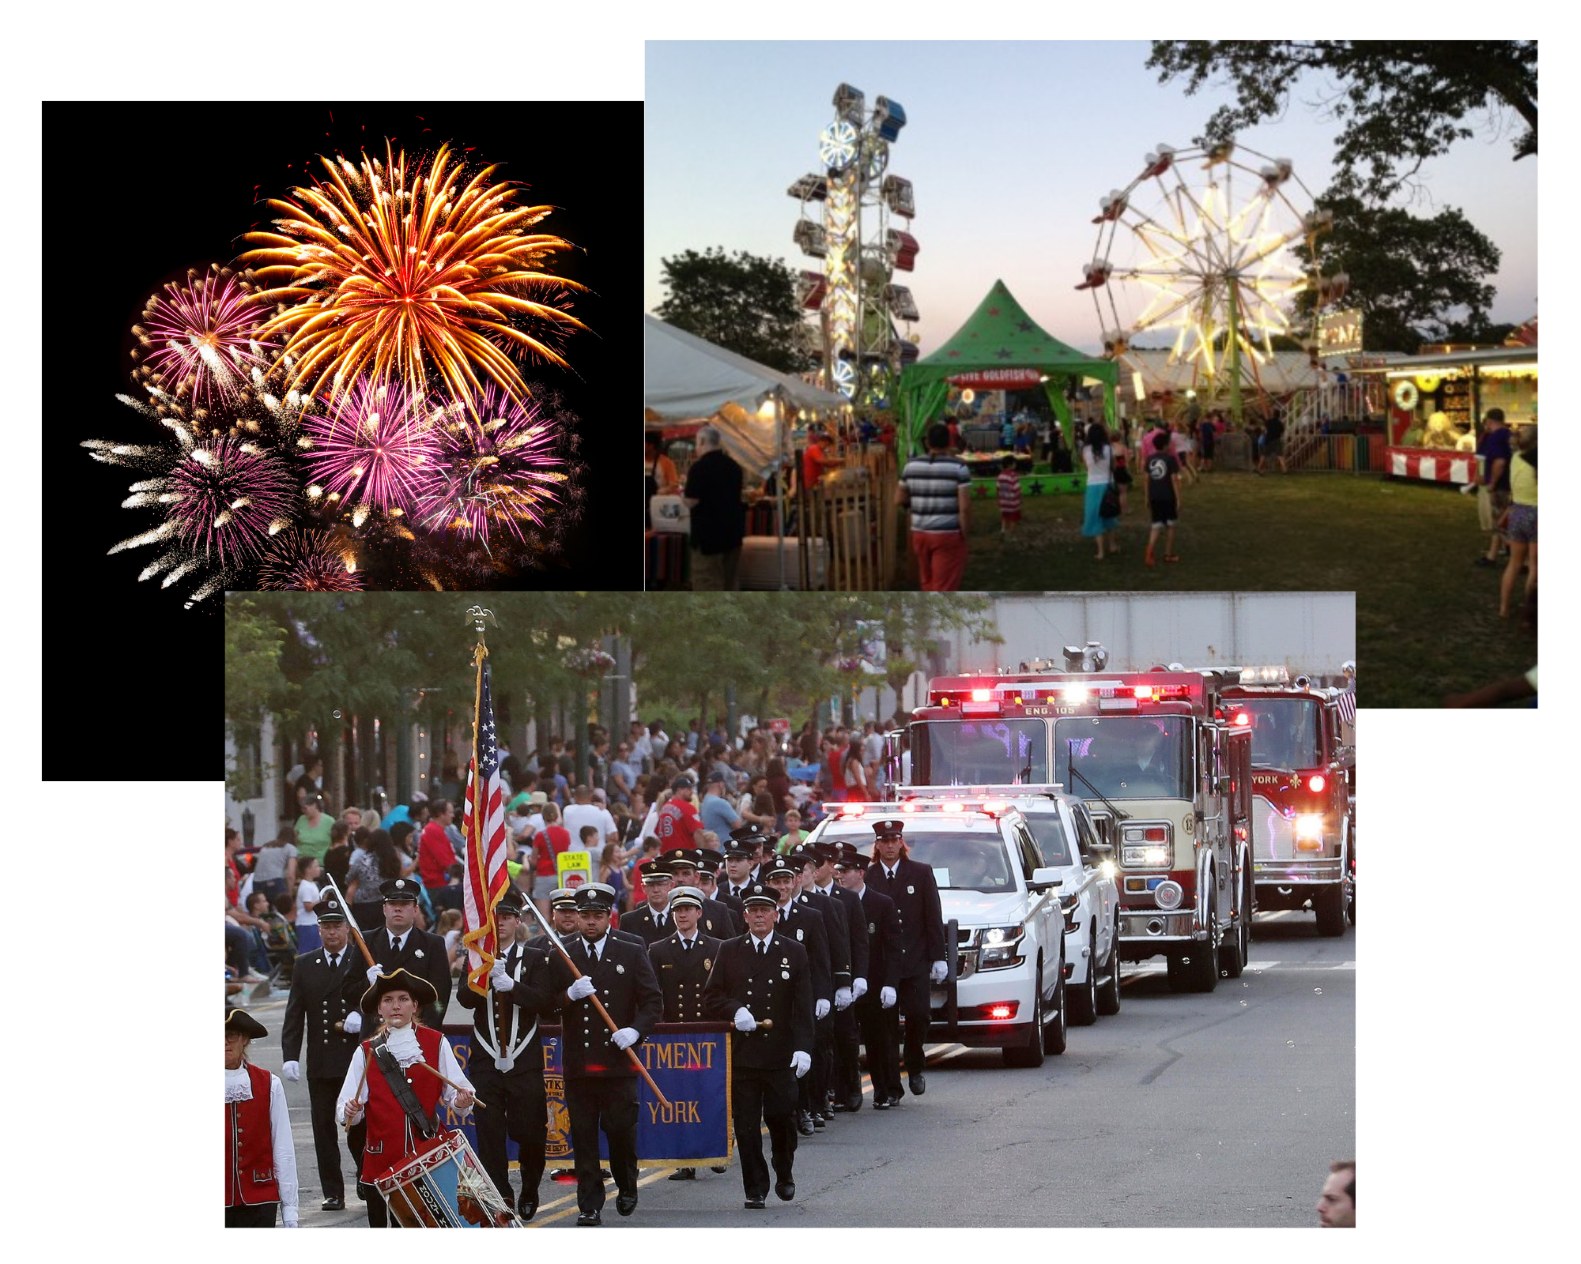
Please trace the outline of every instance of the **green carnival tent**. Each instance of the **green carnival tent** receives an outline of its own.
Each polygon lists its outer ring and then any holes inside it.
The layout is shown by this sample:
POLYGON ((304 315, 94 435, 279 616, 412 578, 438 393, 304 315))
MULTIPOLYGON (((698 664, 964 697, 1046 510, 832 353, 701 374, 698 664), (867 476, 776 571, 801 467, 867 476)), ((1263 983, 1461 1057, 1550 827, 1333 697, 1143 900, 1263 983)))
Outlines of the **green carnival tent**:
POLYGON ((996 282, 970 318, 941 348, 903 370, 898 395, 902 429, 913 451, 920 450, 927 423, 939 419, 947 399, 949 379, 963 377, 985 389, 1025 389, 1037 383, 1035 375, 1043 377, 1046 394, 1073 450, 1072 418, 1065 388, 1088 377, 1105 383, 1105 415, 1111 425, 1115 422, 1116 362, 1089 356, 1059 342, 1035 323, 1001 280, 996 282))

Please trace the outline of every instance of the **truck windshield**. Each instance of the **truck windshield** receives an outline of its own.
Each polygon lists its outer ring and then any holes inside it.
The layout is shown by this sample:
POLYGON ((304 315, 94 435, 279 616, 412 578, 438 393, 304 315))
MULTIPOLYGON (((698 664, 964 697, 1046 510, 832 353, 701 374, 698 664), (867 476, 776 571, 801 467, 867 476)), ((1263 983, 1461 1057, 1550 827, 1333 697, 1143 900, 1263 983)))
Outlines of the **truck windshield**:
POLYGON ((1309 698, 1276 697, 1246 700, 1240 707, 1251 716, 1252 738, 1252 764, 1258 767, 1293 770, 1317 767, 1323 763, 1317 702, 1309 698))
POLYGON ((1045 865, 1057 867, 1068 866, 1075 863, 1072 858, 1075 850, 1057 808, 1051 806, 1042 810, 1032 805, 1021 805, 1029 827, 1045 865))
POLYGON ((1111 798, 1191 798, 1191 749, 1189 720, 1179 716, 1109 716, 1059 718, 1055 724, 1056 780, 1068 785, 1073 792, 1086 798, 1098 793, 1111 798))
POLYGON ((911 725, 911 785, 979 785, 1042 784, 1048 782, 1045 720, 1016 720, 954 721, 922 721, 911 725))
POLYGON ((979 833, 973 834, 940 831, 914 834, 908 832, 906 840, 910 858, 933 868, 940 889, 968 890, 987 893, 1003 893, 1015 890, 1015 882, 1004 841, 996 834, 979 833))

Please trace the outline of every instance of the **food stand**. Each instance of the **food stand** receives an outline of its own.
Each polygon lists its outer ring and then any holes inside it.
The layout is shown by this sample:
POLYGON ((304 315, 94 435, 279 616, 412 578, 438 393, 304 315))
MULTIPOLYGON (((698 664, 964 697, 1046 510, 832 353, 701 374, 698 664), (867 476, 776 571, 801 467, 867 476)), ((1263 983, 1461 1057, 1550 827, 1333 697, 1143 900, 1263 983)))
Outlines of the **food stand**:
POLYGON ((1377 369, 1363 370, 1382 374, 1387 381, 1389 404, 1389 445, 1386 451, 1386 473, 1392 477, 1462 485, 1478 481, 1478 464, 1475 451, 1480 421, 1490 407, 1502 408, 1508 425, 1516 427, 1537 422, 1537 352, 1534 326, 1531 345, 1429 349, 1423 354, 1395 359, 1377 369))

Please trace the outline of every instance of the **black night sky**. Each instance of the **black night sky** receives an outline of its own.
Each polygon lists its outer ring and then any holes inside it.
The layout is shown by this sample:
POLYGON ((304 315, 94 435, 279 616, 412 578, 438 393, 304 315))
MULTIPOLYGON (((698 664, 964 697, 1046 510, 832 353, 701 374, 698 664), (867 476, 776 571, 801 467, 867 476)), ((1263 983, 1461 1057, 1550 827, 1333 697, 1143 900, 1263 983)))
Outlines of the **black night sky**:
MULTIPOLYGON (((108 779, 210 779, 221 775, 222 602, 217 596, 185 611, 191 580, 165 590, 136 576, 157 554, 157 544, 106 556, 112 544, 157 525, 155 512, 119 508, 138 471, 94 463, 80 444, 85 438, 148 441, 154 425, 113 398, 129 388, 131 332, 149 295, 190 268, 230 262, 244 247, 241 236, 270 218, 261 199, 283 196, 318 170, 316 154, 382 154, 387 136, 412 151, 473 146, 466 158, 502 164, 498 177, 525 182, 530 202, 558 208, 535 231, 557 233, 581 249, 561 256, 556 270, 591 287, 572 309, 595 332, 574 334, 563 349, 575 372, 524 364, 523 376, 557 390, 580 421, 581 457, 588 465, 583 517, 565 534, 564 565, 502 583, 501 587, 639 589, 638 498, 610 427, 627 425, 640 381, 641 104, 640 103, 390 104, 103 103, 46 105, 44 117, 44 570, 46 678, 93 695, 108 779)), ((45 777, 66 776, 65 761, 83 747, 80 707, 46 707, 45 777)))

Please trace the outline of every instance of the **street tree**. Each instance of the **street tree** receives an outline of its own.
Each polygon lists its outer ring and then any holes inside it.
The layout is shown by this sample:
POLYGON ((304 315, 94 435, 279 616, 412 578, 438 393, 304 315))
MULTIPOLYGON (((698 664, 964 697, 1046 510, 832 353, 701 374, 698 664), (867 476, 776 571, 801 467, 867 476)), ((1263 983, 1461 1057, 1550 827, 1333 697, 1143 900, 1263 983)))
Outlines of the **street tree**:
MULTIPOLYGON (((1487 330, 1495 289, 1486 279, 1498 271, 1501 251, 1456 209, 1447 208, 1430 218, 1418 217, 1403 209, 1369 205, 1356 196, 1327 194, 1319 202, 1334 213, 1333 231, 1318 240, 1318 261, 1323 275, 1350 274, 1350 289, 1345 304, 1361 309, 1366 350, 1414 353, 1422 342, 1437 341, 1473 330, 1487 330)), ((1300 300, 1309 310, 1312 298, 1309 293, 1300 300)), ((1307 261, 1309 254, 1303 246, 1296 253, 1307 261)))
POLYGON ((805 326, 795 295, 795 276, 783 260, 758 257, 742 250, 730 255, 716 246, 701 253, 691 250, 661 261, 668 297, 655 311, 660 318, 688 332, 774 369, 795 373, 811 367, 812 361, 806 349, 805 326))
POLYGON ((1336 184, 1340 189, 1381 202, 1413 180, 1425 162, 1475 134, 1474 123, 1511 133, 1514 159, 1537 154, 1537 41, 1419 40, 1402 41, 1154 41, 1147 67, 1159 71, 1160 83, 1183 77, 1188 96, 1206 85, 1228 81, 1238 100, 1218 108, 1207 122, 1204 140, 1221 141, 1262 121, 1283 115, 1298 81, 1318 93, 1313 103, 1341 124, 1335 149, 1336 184))

